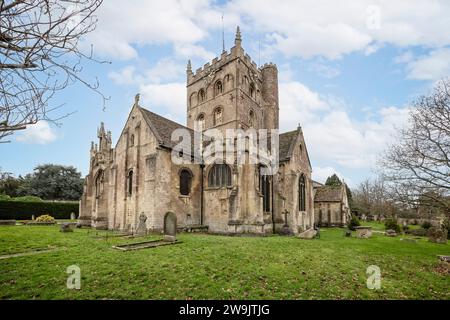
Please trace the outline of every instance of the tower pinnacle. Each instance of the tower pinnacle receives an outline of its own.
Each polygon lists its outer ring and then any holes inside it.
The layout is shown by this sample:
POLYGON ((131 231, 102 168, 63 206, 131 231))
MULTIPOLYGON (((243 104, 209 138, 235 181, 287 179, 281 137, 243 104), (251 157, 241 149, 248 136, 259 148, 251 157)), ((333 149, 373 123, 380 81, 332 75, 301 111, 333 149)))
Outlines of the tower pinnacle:
POLYGON ((192 73, 192 68, 191 61, 189 58, 187 65, 187 72, 188 74, 192 73))
POLYGON ((242 39, 241 36, 240 28, 238 25, 237 27, 235 41, 235 45, 237 46, 241 46, 242 39))

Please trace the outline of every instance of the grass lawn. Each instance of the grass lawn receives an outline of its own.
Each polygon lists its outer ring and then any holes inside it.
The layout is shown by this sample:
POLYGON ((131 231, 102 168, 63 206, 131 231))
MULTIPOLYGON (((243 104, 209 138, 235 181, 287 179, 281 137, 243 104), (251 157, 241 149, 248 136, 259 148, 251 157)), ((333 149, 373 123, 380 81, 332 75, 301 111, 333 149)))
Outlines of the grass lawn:
MULTIPOLYGON (((195 234, 179 234, 180 244, 156 248, 125 252, 113 249, 111 245, 139 242, 144 239, 107 238, 95 237, 95 232, 84 229, 77 229, 72 233, 61 233, 58 226, 0 226, 0 255, 57 247, 55 251, 26 256, 0 259, 0 299, 333 299, 450 299, 450 276, 448 263, 438 262, 437 255, 450 255, 450 244, 444 245, 430 243, 424 238, 416 244, 399 241, 400 237, 392 238, 377 233, 370 239, 345 238, 342 229, 322 229, 321 238, 314 240, 302 240, 292 237, 273 236, 264 238, 248 237, 230 237, 195 234), (381 290, 369 290, 366 286, 366 268, 371 265, 379 265, 382 275, 381 290), (66 267, 77 264, 81 270, 81 290, 70 290, 66 288, 67 276, 66 267)), ((150 235, 146 239, 159 238, 150 235)))

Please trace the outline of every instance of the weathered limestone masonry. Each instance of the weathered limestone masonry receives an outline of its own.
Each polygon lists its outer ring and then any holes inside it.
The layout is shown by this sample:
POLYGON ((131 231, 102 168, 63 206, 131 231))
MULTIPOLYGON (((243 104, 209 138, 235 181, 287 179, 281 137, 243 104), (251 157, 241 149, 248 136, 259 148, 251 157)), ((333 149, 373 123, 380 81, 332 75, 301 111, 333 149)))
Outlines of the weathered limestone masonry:
POLYGON ((316 183, 314 190, 314 212, 316 224, 320 226, 343 226, 347 224, 351 216, 346 189, 345 185, 337 186, 327 186, 316 183))
POLYGON ((260 164, 217 163, 203 164, 194 161, 188 164, 175 164, 170 157, 176 143, 171 141, 171 134, 176 129, 187 129, 192 136, 213 128, 225 133, 225 129, 279 129, 278 71, 276 65, 269 63, 259 68, 244 51, 239 27, 236 33, 235 46, 194 73, 190 61, 187 67, 187 128, 141 107, 138 96, 115 147, 111 148, 111 132, 106 133, 102 123, 98 133, 99 144, 91 147, 89 174, 86 178, 80 209, 80 219, 84 225, 99 228, 115 229, 135 232, 138 226, 141 233, 143 222, 149 231, 162 231, 166 213, 171 212, 175 214, 178 228, 207 227, 210 232, 228 234, 252 233, 263 234, 279 232, 286 224, 292 234, 297 234, 314 226, 314 201, 311 165, 301 127, 279 135, 279 149, 270 151, 278 153, 280 165, 278 173, 272 176, 262 176, 260 164))

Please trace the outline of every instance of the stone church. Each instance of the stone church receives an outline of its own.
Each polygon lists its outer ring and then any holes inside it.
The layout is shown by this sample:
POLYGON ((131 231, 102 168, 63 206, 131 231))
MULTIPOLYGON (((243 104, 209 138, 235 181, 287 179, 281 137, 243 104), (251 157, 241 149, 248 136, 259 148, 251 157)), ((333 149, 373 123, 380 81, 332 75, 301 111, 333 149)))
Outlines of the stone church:
POLYGON ((98 144, 91 144, 89 173, 86 178, 80 206, 80 219, 83 225, 104 229, 111 229, 132 232, 136 230, 140 221, 145 221, 146 231, 161 231, 166 214, 175 213, 179 230, 199 229, 218 234, 268 234, 281 232, 297 234, 314 226, 314 207, 312 169, 301 126, 287 133, 277 134, 279 145, 269 151, 278 155, 278 170, 272 175, 261 175, 261 164, 247 163, 199 163, 192 155, 190 163, 177 164, 171 159, 176 142, 172 141, 173 130, 183 129, 192 134, 202 134, 211 128, 224 132, 228 129, 279 129, 278 71, 276 65, 271 63, 258 67, 245 52, 241 44, 241 35, 238 26, 234 45, 229 52, 225 51, 211 62, 193 72, 190 61, 187 67, 187 122, 185 126, 165 118, 141 106, 137 97, 115 147, 113 147, 111 134, 102 123, 98 131, 98 144))

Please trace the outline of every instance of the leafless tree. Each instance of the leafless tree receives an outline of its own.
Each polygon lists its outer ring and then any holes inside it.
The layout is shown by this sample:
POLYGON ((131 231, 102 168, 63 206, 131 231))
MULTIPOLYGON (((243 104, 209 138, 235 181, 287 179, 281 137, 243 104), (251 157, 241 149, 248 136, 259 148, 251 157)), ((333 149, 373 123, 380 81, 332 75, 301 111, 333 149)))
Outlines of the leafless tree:
POLYGON ((385 182, 379 177, 372 179, 367 179, 361 182, 355 190, 353 190, 353 201, 355 209, 361 213, 366 214, 382 216, 387 217, 391 217, 397 214, 401 209, 389 195, 385 182))
POLYGON ((62 117, 54 118, 52 111, 60 107, 50 105, 51 98, 59 91, 74 83, 81 83, 98 93, 105 98, 98 90, 98 80, 92 83, 81 78, 82 63, 88 60, 94 61, 91 48, 84 52, 80 48, 80 42, 84 36, 94 30, 97 22, 96 11, 104 0, 0 0, 0 142, 7 136, 41 120, 57 122, 62 117))
POLYGON ((420 98, 413 104, 409 116, 409 123, 400 133, 398 141, 390 146, 380 159, 379 164, 383 178, 387 183, 394 199, 417 207, 427 199, 428 206, 431 203, 448 215, 450 210, 450 79, 439 81, 432 94, 420 98))

